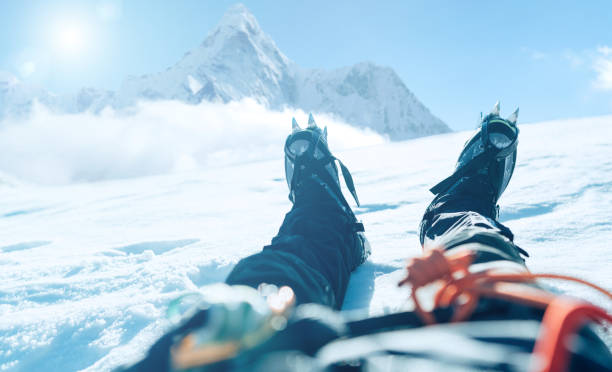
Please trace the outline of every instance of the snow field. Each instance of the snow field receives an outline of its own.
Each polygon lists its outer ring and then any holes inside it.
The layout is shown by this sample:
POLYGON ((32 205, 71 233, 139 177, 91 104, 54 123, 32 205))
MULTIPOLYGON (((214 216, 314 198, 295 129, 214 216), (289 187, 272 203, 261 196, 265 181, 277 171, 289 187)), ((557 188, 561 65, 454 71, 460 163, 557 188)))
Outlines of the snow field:
MULTIPOLYGON (((290 209, 282 162, 282 141, 286 132, 280 139, 276 159, 128 179, 40 186, 2 174, 0 180, 0 370, 21 371, 105 371, 138 358, 169 325, 164 313, 170 300, 210 283, 222 281, 239 259, 260 250, 276 233, 285 213, 290 209)), ((527 263, 532 271, 575 275, 612 289, 612 273, 609 249, 612 232, 612 116, 521 125, 518 164, 512 181, 501 200, 501 220, 515 232, 517 244, 531 253, 527 263)), ((469 133, 461 132, 392 143, 386 143, 334 152, 351 169, 362 206, 355 211, 364 222, 373 251, 371 258, 353 274, 343 309, 378 314, 408 307, 406 290, 395 287, 407 258, 420 254, 417 229, 423 210, 432 198, 427 189, 449 173, 469 133)), ((612 309, 603 297, 583 287, 549 281, 552 288, 580 297, 612 309)), ((330 140, 341 133, 330 129, 330 140)))

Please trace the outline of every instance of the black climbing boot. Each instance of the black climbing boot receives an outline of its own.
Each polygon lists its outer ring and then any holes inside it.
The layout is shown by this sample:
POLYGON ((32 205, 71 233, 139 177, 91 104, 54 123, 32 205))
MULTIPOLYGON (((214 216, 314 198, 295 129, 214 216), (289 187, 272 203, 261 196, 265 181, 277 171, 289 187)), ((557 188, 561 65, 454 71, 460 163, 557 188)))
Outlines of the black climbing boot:
POLYGON ((288 137, 285 144, 285 166, 286 178, 289 188, 289 198, 295 205, 304 199, 311 203, 313 198, 326 203, 330 202, 343 211, 351 222, 351 227, 357 235, 362 257, 360 263, 364 262, 370 254, 370 246, 365 237, 363 224, 358 221, 341 190, 337 162, 342 173, 346 185, 358 206, 360 205, 351 174, 344 164, 330 152, 327 141, 327 126, 322 131, 318 126, 310 114, 307 129, 301 129, 294 118, 292 122, 292 132, 288 137))
POLYGON ((515 167, 519 130, 516 124, 518 113, 518 109, 507 119, 500 118, 499 101, 490 113, 483 118, 479 129, 466 143, 460 155, 454 173, 429 190, 437 196, 428 209, 442 202, 451 202, 455 199, 468 198, 477 204, 476 211, 488 217, 496 219, 498 214, 497 202, 509 183, 515 167))

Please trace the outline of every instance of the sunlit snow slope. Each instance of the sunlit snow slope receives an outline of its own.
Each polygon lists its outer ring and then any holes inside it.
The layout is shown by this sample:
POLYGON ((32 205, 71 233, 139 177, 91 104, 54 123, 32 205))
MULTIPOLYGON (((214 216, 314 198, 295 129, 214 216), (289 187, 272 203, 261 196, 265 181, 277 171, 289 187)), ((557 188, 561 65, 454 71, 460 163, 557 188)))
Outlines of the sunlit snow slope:
MULTIPOLYGON (((278 148, 278 160, 162 176, 52 187, 32 186, 0 175, 0 370, 39 371, 107 370, 139 357, 168 326, 164 312, 171 299, 210 283, 221 281, 240 258, 257 251, 271 240, 290 206, 283 174, 282 149, 278 148)), ((579 276, 612 290, 610 243, 612 236, 612 116, 521 126, 518 165, 513 180, 501 200, 501 220, 514 230, 516 242, 530 253, 529 266, 534 272, 554 272, 579 276)), ((357 212, 364 222, 373 250, 370 260, 354 273, 344 309, 362 309, 372 314, 398 310, 406 305, 407 292, 396 288, 406 258, 419 254, 417 228, 422 212, 431 198, 428 188, 450 172, 468 133, 462 132, 344 151, 337 154, 352 171, 363 206, 357 212)), ((609 307, 601 297, 578 286, 550 283, 559 289, 609 307)))

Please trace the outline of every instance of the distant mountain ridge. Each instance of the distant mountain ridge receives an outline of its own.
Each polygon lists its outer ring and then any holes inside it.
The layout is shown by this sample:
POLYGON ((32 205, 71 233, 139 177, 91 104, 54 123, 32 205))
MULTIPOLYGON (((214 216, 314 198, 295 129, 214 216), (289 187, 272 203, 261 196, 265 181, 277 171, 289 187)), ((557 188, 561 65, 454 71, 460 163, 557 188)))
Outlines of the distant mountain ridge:
POLYGON ((130 107, 140 100, 175 100, 195 104, 204 101, 227 102, 250 97, 272 109, 281 109, 287 106, 314 112, 331 113, 353 125, 388 135, 394 141, 451 131, 449 127, 434 115, 415 97, 391 68, 365 63, 333 70, 303 69, 285 56, 270 37, 262 31, 254 16, 243 5, 239 4, 229 9, 219 23, 200 45, 188 52, 174 65, 161 72, 134 77, 128 77, 116 92, 86 88, 73 95, 56 96, 43 89, 18 82, 14 77, 0 75, 0 119, 7 116, 28 114, 35 99, 58 112, 78 113, 89 110, 97 113, 107 106, 119 109, 130 107))

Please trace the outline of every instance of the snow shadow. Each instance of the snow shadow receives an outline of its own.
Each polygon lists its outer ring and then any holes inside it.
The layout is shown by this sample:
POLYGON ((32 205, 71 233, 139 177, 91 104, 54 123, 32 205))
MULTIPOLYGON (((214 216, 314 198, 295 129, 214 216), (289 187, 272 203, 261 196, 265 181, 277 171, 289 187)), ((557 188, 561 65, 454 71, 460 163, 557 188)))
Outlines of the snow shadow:
POLYGON ((141 254, 148 250, 152 251, 156 255, 162 254, 172 250, 178 248, 193 244, 200 241, 200 239, 185 239, 181 240, 159 241, 143 242, 126 246, 121 247, 115 249, 124 253, 133 254, 141 254))
POLYGON ((25 215, 42 211, 46 209, 47 208, 33 208, 31 209, 17 210, 6 213, 1 216, 4 218, 8 218, 18 216, 25 215))
POLYGON ((212 262, 209 264, 198 267, 197 271, 192 271, 187 273, 188 277, 196 287, 201 287, 206 285, 215 283, 224 282, 226 278, 235 265, 226 263, 212 262))
POLYGON ((540 203, 526 206, 522 208, 514 209, 502 209, 500 215, 500 222, 504 223, 505 222, 518 219, 533 217, 545 214, 552 212, 555 208, 561 204, 560 202, 543 202, 545 203, 540 203))
POLYGON ((364 264, 359 267, 352 273, 342 309, 343 311, 363 309, 368 307, 371 301, 375 287, 375 279, 380 276, 396 271, 398 268, 390 265, 373 263, 367 260, 364 264))
POLYGON ((505 222, 518 219, 533 217, 553 212, 556 208, 565 203, 581 198, 588 192, 592 190, 597 190, 600 192, 610 192, 612 189, 612 182, 598 182, 584 185, 574 192, 562 195, 560 199, 562 201, 550 201, 528 205, 521 208, 506 208, 501 210, 500 217, 500 222, 505 222))
POLYGON ((404 205, 413 204, 413 202, 405 201, 400 201, 396 203, 380 203, 364 204, 360 207, 355 210, 355 214, 358 215, 376 212, 387 210, 393 210, 398 208, 404 205))
POLYGON ((612 182, 608 181, 609 182, 602 182, 590 183, 582 187, 577 191, 573 193, 563 195, 563 197, 572 199, 576 199, 582 197, 586 193, 591 190, 596 189, 602 192, 610 192, 612 189, 612 182))
POLYGON ((49 241, 31 241, 29 242, 24 242, 16 244, 0 247, 0 252, 9 252, 25 250, 34 248, 50 244, 53 242, 49 241))

